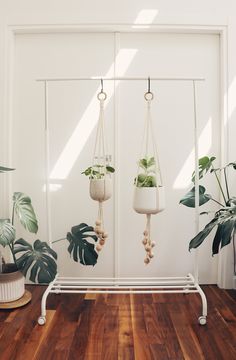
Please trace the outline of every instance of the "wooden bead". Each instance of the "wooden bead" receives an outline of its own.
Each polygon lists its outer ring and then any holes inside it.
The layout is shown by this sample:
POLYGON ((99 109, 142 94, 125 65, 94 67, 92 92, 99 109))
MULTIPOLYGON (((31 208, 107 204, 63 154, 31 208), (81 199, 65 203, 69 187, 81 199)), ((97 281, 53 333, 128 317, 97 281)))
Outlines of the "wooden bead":
POLYGON ((147 243, 147 239, 145 238, 144 237, 142 241, 143 245, 146 245, 147 243))
POLYGON ((97 232, 97 235, 100 231, 100 227, 99 226, 95 226, 94 230, 96 234, 97 232))
POLYGON ((147 264, 151 261, 150 260, 147 256, 144 260, 144 263, 147 264))
POLYGON ((97 244, 96 249, 98 252, 102 250, 102 246, 99 244, 97 244))
POLYGON ((155 255, 151 252, 148 253, 149 258, 153 258, 154 256, 155 255))
POLYGON ((103 234, 103 238, 107 238, 108 237, 108 233, 104 232, 103 234))
POLYGON ((148 230, 144 230, 143 235, 146 236, 148 235, 148 230))
POLYGON ((156 244, 155 241, 152 241, 151 243, 151 247, 155 247, 156 244))
POLYGON ((101 221, 100 220, 96 220, 95 224, 98 226, 102 225, 101 224, 101 221))
POLYGON ((152 248, 148 245, 147 246, 146 244, 145 249, 148 253, 151 249, 152 248))
POLYGON ((104 233, 104 230, 100 228, 99 227, 98 234, 100 234, 102 237, 104 233))
POLYGON ((99 244, 103 246, 105 243, 105 238, 104 240, 103 238, 99 240, 99 244))

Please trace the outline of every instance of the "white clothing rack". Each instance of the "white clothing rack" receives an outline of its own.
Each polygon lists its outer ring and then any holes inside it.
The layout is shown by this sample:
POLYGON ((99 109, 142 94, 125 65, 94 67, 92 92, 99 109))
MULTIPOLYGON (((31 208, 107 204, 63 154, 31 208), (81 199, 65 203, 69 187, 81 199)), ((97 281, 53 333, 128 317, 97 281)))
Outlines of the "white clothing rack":
MULTIPOLYGON (((46 304, 47 298, 50 293, 92 293, 99 294, 103 293, 116 294, 134 294, 173 293, 182 293, 186 294, 193 293, 199 293, 202 303, 202 310, 201 315, 198 319, 200 325, 205 325, 207 316, 207 302, 206 297, 198 282, 198 251, 196 248, 194 259, 194 273, 181 277, 157 277, 121 278, 117 277, 109 278, 95 278, 85 277, 81 278, 75 277, 61 277, 57 274, 54 280, 48 286, 42 297, 41 306, 41 315, 38 319, 39 325, 44 325, 46 321, 46 304)), ((195 205, 195 225, 196 235, 199 231, 199 184, 198 161, 198 133, 197 120, 196 97, 196 82, 203 81, 206 79, 199 77, 194 77, 190 78, 182 77, 152 77, 151 81, 191 81, 193 86, 194 122, 194 136, 195 158, 195 186, 196 190, 195 205)), ((45 123, 47 132, 48 116, 48 82, 67 81, 100 81, 101 79, 107 81, 147 81, 146 77, 101 77, 96 76, 92 77, 68 78, 51 78, 37 79, 37 81, 44 83, 45 109, 45 123)), ((48 160, 49 156, 48 141, 46 141, 46 155, 47 169, 49 174, 48 160)), ((49 182, 47 185, 47 203, 50 204, 49 195, 49 182)), ((49 210, 48 215, 49 220, 51 215, 49 210)), ((48 219, 48 228, 50 228, 50 222, 48 219)), ((49 241, 51 247, 51 239, 49 241)))

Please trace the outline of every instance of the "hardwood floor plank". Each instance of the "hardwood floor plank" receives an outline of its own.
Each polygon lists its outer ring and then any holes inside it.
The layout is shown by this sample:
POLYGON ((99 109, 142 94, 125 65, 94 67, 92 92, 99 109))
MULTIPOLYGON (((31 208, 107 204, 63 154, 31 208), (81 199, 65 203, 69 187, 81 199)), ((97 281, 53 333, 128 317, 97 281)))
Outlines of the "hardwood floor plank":
POLYGON ((206 326, 200 326, 197 321, 201 311, 201 300, 199 294, 162 294, 130 295, 124 294, 117 295, 103 294, 94 296, 78 294, 50 294, 47 303, 47 323, 43 326, 38 326, 37 321, 40 312, 40 304, 42 295, 45 290, 44 286, 30 286, 33 296, 31 303, 20 309, 0 311, 0 360, 72 360, 76 359, 91 360, 181 360, 185 359, 198 360, 231 360, 236 359, 236 291, 221 290, 215 285, 203 286, 208 302, 208 317, 206 326))

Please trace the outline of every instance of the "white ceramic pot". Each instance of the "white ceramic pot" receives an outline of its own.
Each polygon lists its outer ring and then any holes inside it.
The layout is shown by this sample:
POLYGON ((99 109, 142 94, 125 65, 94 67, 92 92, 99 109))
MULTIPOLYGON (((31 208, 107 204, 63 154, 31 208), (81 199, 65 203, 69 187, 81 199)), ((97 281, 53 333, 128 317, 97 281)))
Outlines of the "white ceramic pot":
POLYGON ((133 207, 135 211, 141 214, 156 214, 164 210, 165 208, 165 190, 163 186, 155 187, 135 187, 133 203, 133 207))
MULTIPOLYGON (((9 302, 17 300, 23 296, 25 291, 25 279, 23 275, 20 271, 16 270, 17 271, 6 273, 1 273, 0 276, 0 302, 9 302)), ((8 265, 12 265, 14 264, 10 264, 8 265)))
POLYGON ((90 195, 93 200, 99 201, 103 201, 107 200, 111 197, 112 193, 112 182, 111 178, 107 178, 109 177, 102 179, 91 179, 90 182, 90 195))

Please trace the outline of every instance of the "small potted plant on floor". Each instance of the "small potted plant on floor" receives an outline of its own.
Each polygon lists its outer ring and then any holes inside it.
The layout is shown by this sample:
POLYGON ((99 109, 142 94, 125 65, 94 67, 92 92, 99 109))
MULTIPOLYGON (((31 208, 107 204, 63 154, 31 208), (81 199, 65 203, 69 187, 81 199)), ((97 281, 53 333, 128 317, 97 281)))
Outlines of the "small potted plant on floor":
MULTIPOLYGON (((229 188, 228 175, 228 171, 232 170, 236 170, 236 162, 231 162, 225 166, 220 168, 215 168, 214 165, 215 157, 209 157, 205 156, 199 159, 199 179, 201 180, 207 173, 211 173, 215 178, 221 194, 222 199, 222 203, 214 198, 209 194, 206 193, 206 188, 199 184, 199 206, 201 206, 209 201, 212 201, 218 205, 219 209, 214 213, 214 217, 206 225, 189 243, 189 250, 200 246, 208 236, 213 229, 216 228, 216 232, 212 244, 212 255, 217 254, 221 248, 227 245, 235 238, 236 226, 236 197, 232 195, 229 188), (223 176, 219 176, 222 172, 223 176)), ((180 200, 180 203, 188 207, 195 207, 195 186, 180 200)), ((195 174, 193 172, 192 181, 195 184, 195 174)), ((200 215, 212 213, 204 211, 200 215)))
MULTIPOLYGON (((49 247, 47 243, 39 240, 36 240, 33 245, 21 238, 16 240, 15 218, 17 217, 21 225, 28 231, 36 234, 38 230, 38 222, 30 199, 26 194, 19 192, 14 192, 13 197, 12 215, 11 219, 7 218, 0 219, 0 245, 4 247, 8 247, 13 260, 13 263, 6 264, 1 255, 0 258, 0 302, 8 302, 16 300, 22 297, 25 291, 24 284, 24 277, 29 272, 29 279, 34 282, 44 283, 48 283, 54 279, 57 269, 55 259, 57 259, 57 254, 49 247)), ((5 172, 14 169, 11 169, 0 167, 0 172, 5 172)))
POLYGON ((157 183, 156 166, 155 157, 147 157, 140 159, 138 164, 141 171, 135 179, 134 183, 135 185, 135 190, 134 194, 133 207, 135 211, 141 214, 156 214, 164 210, 165 204, 164 187, 157 183))
POLYGON ((111 174, 115 172, 115 170, 112 166, 108 165, 105 165, 98 164, 88 167, 85 171, 81 172, 90 178, 90 195, 93 200, 100 201, 105 201, 109 199, 111 197, 112 193, 112 185, 111 174))

